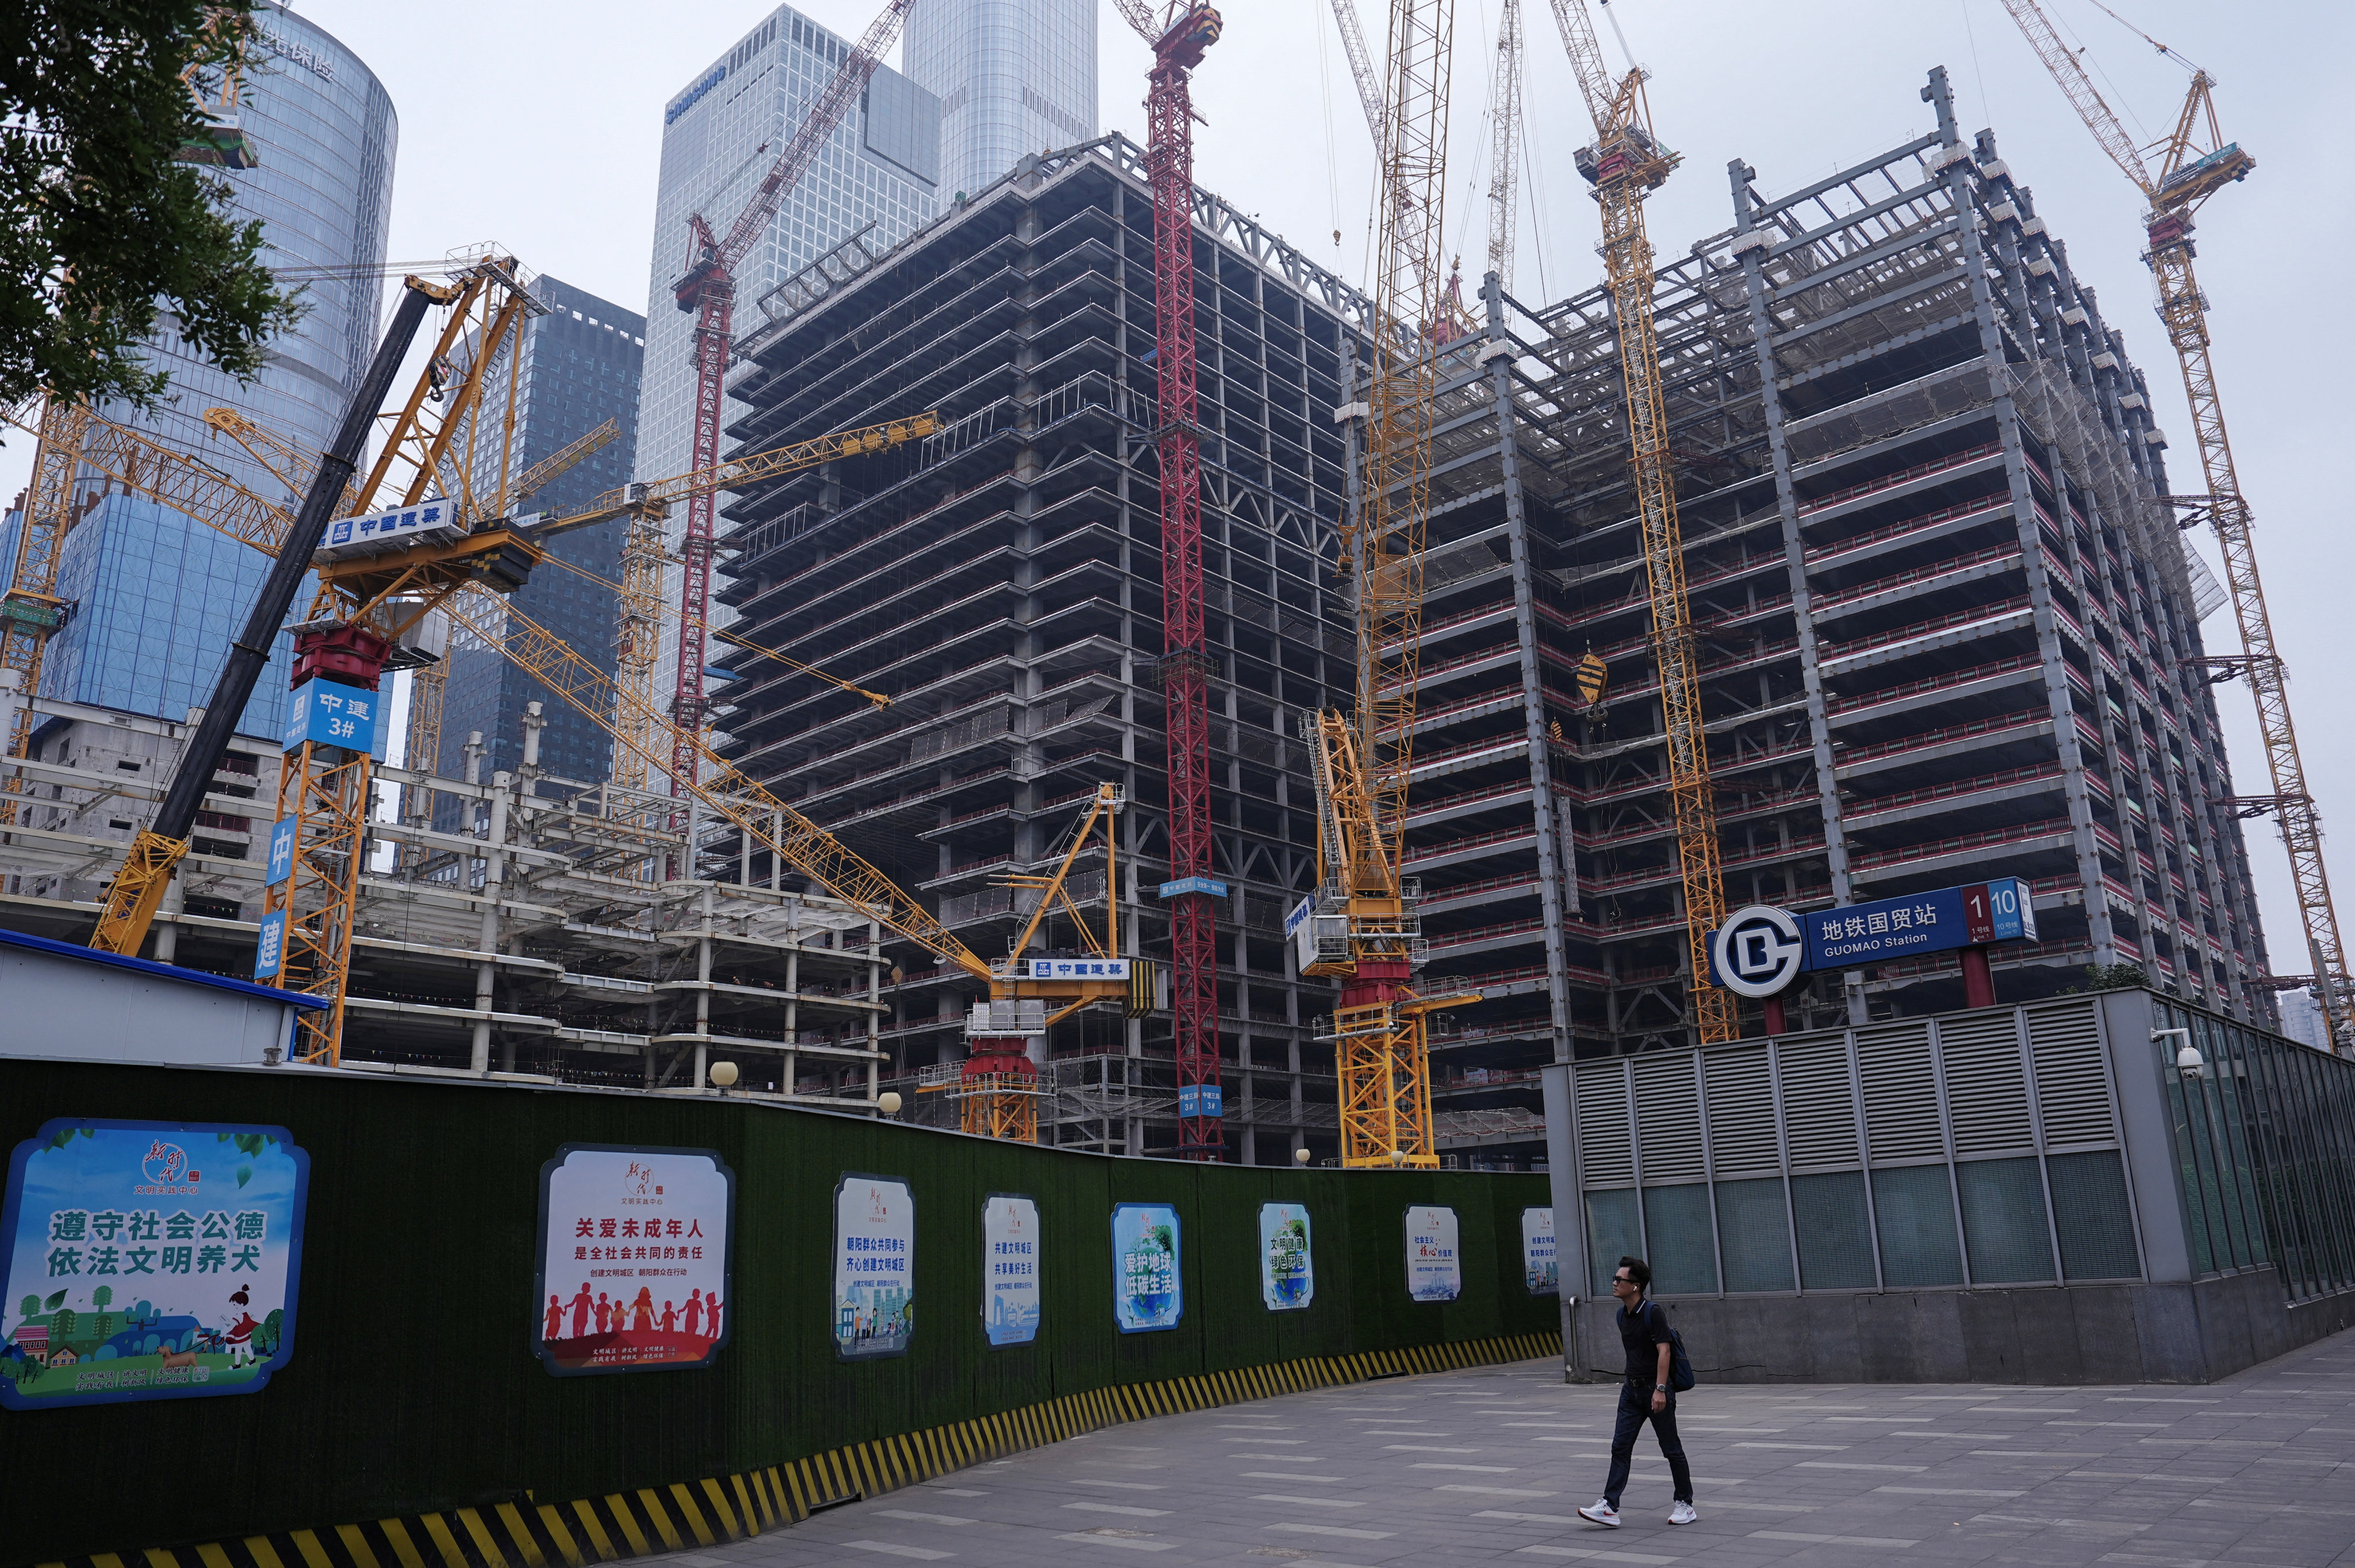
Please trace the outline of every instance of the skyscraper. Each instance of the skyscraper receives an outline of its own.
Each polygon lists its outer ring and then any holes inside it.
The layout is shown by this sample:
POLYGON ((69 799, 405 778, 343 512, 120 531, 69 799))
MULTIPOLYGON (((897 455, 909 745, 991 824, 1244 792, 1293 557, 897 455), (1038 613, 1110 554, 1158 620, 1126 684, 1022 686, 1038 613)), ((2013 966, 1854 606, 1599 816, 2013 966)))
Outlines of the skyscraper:
MULTIPOLYGON (((167 320, 146 352, 171 376, 166 399, 149 414, 111 405, 100 412, 215 463, 240 483, 273 501, 288 495, 284 486, 234 443, 214 438, 200 418, 208 406, 230 406, 290 440, 317 450, 327 446, 376 347, 397 132, 390 96, 363 61, 311 20, 273 5, 259 13, 240 113, 259 166, 213 171, 232 188, 232 217, 263 222, 263 260, 304 278, 308 311, 297 325, 273 341, 257 379, 245 385, 185 354, 167 320)), ((59 592, 75 606, 44 657, 43 691, 62 698, 178 721, 206 700, 235 632, 270 563, 258 552, 161 505, 86 482, 87 513, 68 536, 60 556, 59 592)), ((287 685, 291 640, 282 632, 240 727, 250 734, 276 736, 287 685)))
POLYGON ((1022 155, 1088 141, 1097 134, 1096 7, 1092 0, 922 0, 910 11, 902 60, 908 76, 940 98, 943 189, 945 194, 975 194, 1010 170, 1022 155))
MULTIPOLYGON (((558 280, 541 277, 532 291, 549 310, 524 324, 518 348, 493 369, 481 406, 486 410, 505 410, 510 371, 517 377, 509 474, 520 474, 613 418, 621 434, 520 503, 522 510, 557 515, 580 510, 627 480, 633 469, 645 323, 643 316, 558 280)), ((561 778, 595 782, 606 777, 612 745, 605 733, 523 671, 490 651, 453 645, 449 657, 436 771, 452 778, 464 775, 464 746, 474 730, 485 735, 484 775, 517 768, 520 760, 524 705, 539 699, 545 710, 538 766, 561 778)), ((550 556, 511 599, 517 608, 601 668, 612 670, 615 658, 616 595, 602 583, 619 580, 623 521, 617 519, 549 537, 550 556)), ((493 461, 496 443, 479 441, 482 461, 493 461)))
MULTIPOLYGON (((679 311, 671 288, 685 268, 689 217, 698 213, 724 235, 852 46, 786 5, 768 15, 674 97, 666 109, 647 307, 645 368, 635 456, 637 478, 650 481, 682 472, 690 465, 695 373, 691 356, 692 317, 679 311)), ((734 322, 740 338, 783 309, 776 287, 856 237, 876 252, 894 244, 930 217, 935 207, 941 143, 938 99, 892 69, 879 67, 862 96, 735 272, 734 322)), ((667 628, 655 694, 666 701, 676 663, 676 640, 667 628)), ((746 411, 731 399, 723 409, 723 429, 746 411)), ((676 606, 677 575, 672 573, 666 597, 676 606)))

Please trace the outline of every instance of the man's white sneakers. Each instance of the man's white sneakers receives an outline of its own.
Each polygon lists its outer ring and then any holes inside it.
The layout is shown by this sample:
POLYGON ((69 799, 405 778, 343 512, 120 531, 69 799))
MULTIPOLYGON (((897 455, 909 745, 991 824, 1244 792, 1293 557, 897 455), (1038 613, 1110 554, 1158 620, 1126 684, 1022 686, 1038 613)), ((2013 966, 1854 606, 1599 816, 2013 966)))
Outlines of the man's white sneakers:
POLYGON ((1693 1504, 1689 1501, 1680 1500, 1676 1502, 1667 1521, 1672 1525, 1684 1525, 1696 1522, 1699 1517, 1693 1504))
POLYGON ((1576 1510, 1580 1516, 1596 1524, 1610 1528, 1619 1528, 1621 1521, 1617 1510, 1612 1507, 1607 1499, 1599 1499, 1594 1505, 1580 1507, 1576 1510))

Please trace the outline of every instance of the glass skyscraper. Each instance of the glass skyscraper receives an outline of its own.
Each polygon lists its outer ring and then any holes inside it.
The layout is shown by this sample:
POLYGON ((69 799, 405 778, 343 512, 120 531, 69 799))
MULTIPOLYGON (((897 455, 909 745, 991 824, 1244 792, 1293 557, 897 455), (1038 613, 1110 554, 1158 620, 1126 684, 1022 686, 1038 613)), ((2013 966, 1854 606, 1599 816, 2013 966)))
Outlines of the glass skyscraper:
MULTIPOLYGON (((290 440, 318 450, 328 444, 377 345, 398 122, 389 96, 367 64, 309 19, 273 5, 260 12, 240 117, 260 161, 251 170, 213 170, 232 187, 234 217, 262 221, 265 262, 277 269, 334 270, 307 282, 304 320, 272 343, 258 379, 245 385, 183 354, 168 319, 147 351, 171 377, 165 402, 145 415, 114 405, 100 412, 214 463, 247 488, 278 500, 287 489, 234 442, 214 437, 200 417, 208 406, 230 406, 290 440)), ((74 607, 44 656, 43 691, 58 697, 178 721, 205 700, 270 563, 265 556, 172 510, 88 482, 80 499, 91 508, 68 535, 59 558, 59 591, 74 607)), ((239 728, 268 737, 279 735, 290 667, 291 638, 282 632, 239 728)))
POLYGON ((919 0, 909 14, 902 60, 908 76, 938 96, 941 104, 942 188, 945 194, 976 194, 1011 168, 1023 155, 1089 141, 1097 135, 1097 7, 1093 0, 919 0))
MULTIPOLYGON (((672 290, 687 260, 687 218, 698 212, 723 236, 852 45, 788 7, 779 7, 682 88, 666 107, 645 332, 645 367, 635 455, 637 479, 652 481, 684 472, 690 466, 692 403, 691 316, 678 310, 672 290)), ((770 320, 763 299, 780 283, 856 236, 878 251, 896 243, 933 214, 940 180, 940 109, 936 97, 889 68, 877 69, 860 105, 853 109, 735 274, 734 328, 740 341, 770 320)), ((675 626, 666 625, 655 695, 666 704, 676 666, 675 626)), ((725 407, 723 427, 747 411, 731 398, 725 407)), ((666 598, 677 605, 677 573, 666 581, 666 598)), ((674 531, 684 525, 684 508, 672 514, 674 531)), ((725 608, 714 604, 714 623, 725 622, 725 608)))
MULTIPOLYGON (((531 291, 549 311, 525 324, 518 352, 504 355, 488 377, 481 405, 491 425, 505 412, 510 370, 518 376, 510 473, 521 473, 613 418, 621 435, 520 503, 523 511, 558 516, 587 508, 598 495, 620 487, 632 474, 646 323, 641 315, 555 279, 541 277, 531 291)), ((488 650, 453 645, 448 662, 436 773, 463 778, 467 736, 476 730, 485 736, 482 777, 520 766, 524 705, 537 699, 544 704, 539 767, 561 778, 593 782, 605 779, 612 757, 609 736, 525 672, 488 650)), ((611 672, 615 663, 616 596, 611 588, 558 563, 569 563, 609 583, 620 578, 623 519, 553 535, 546 542, 550 554, 510 602, 600 668, 611 672)), ((495 462, 496 442, 476 444, 485 463, 495 462)))

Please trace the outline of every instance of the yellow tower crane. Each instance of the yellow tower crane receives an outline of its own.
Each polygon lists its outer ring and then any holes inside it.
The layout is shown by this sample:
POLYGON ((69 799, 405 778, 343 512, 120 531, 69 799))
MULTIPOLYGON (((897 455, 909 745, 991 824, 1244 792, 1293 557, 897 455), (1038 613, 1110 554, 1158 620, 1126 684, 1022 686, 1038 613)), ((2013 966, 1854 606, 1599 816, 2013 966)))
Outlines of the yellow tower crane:
POLYGON ((2218 539, 2243 652, 2203 661, 2216 681, 2244 674, 2250 684, 2275 793, 2237 801, 2245 814, 2274 813, 2287 850, 2318 1004, 2335 1050, 2355 1053, 2355 996, 2327 874, 2319 815, 2304 771, 2287 695, 2287 673, 2271 623, 2254 546, 2252 511, 2240 487, 2211 357, 2207 301, 2194 274, 2194 214, 2211 195, 2252 172, 2255 159, 2222 136, 2212 101, 2213 79, 2196 68, 2176 125, 2147 156, 2119 122, 2037 0, 2002 0, 2030 46, 2103 150, 2145 196, 2146 260, 2157 282, 2158 312, 2178 356, 2208 493, 2175 499, 2204 510, 2218 539))
POLYGON ((1661 701, 1672 818, 1678 853, 1688 942, 1688 984, 1693 1019, 1703 1043, 1732 1039, 1739 1031, 1732 995, 1709 983, 1708 938, 1726 918, 1720 839, 1700 686, 1700 653, 1688 594, 1660 361, 1656 338, 1654 253, 1646 231, 1645 201, 1681 160, 1654 135, 1640 67, 1615 77, 1604 62, 1583 0, 1552 0, 1552 9, 1595 128, 1595 143, 1575 154, 1580 173, 1593 183, 1601 213, 1607 285, 1613 295, 1661 701))
POLYGON ((1343 1166, 1435 1168, 1425 1013, 1443 1003, 1417 996, 1412 982, 1423 951, 1414 889, 1401 874, 1418 681, 1424 537, 1428 517, 1433 425, 1442 304, 1433 289, 1442 242, 1454 0, 1392 0, 1382 120, 1375 143, 1382 164, 1361 494, 1355 514, 1344 520, 1341 566, 1356 585, 1356 712, 1316 715, 1310 752, 1318 810, 1318 885, 1299 927, 1304 973, 1341 980, 1333 1028, 1337 1075, 1343 1166))

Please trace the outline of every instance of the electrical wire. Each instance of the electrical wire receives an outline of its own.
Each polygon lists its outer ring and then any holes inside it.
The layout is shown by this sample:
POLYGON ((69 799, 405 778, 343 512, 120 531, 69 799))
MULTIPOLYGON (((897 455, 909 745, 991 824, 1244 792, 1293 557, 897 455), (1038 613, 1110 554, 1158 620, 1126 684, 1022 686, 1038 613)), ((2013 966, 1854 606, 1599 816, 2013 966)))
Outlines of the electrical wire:
POLYGON ((1334 241, 1337 249, 1341 240, 1341 224, 1337 169, 1337 136, 1334 126, 1329 52, 1330 44, 1326 35, 1322 16, 1323 8, 1316 0, 1307 0, 1312 15, 1312 26, 1317 40, 1320 88, 1325 122, 1330 212, 1334 241))

